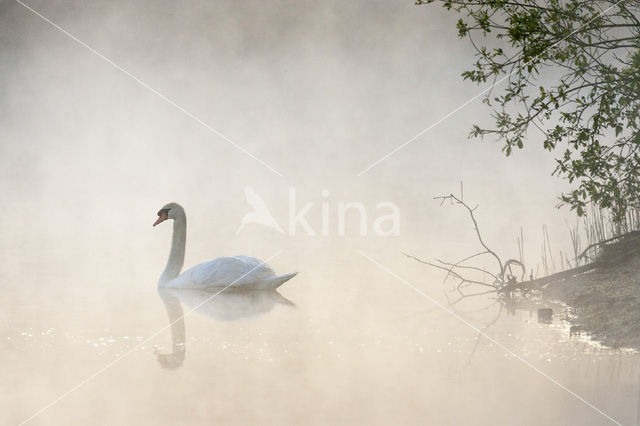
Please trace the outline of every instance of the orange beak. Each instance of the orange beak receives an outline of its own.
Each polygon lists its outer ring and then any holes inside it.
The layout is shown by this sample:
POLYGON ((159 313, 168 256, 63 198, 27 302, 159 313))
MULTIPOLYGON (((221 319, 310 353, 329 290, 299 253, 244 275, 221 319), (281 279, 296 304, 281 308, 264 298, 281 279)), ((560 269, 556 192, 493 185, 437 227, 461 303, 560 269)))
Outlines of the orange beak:
POLYGON ((158 218, 153 225, 154 227, 160 223, 164 221, 168 218, 168 216, 167 212, 163 211, 162 211, 158 213, 158 218))

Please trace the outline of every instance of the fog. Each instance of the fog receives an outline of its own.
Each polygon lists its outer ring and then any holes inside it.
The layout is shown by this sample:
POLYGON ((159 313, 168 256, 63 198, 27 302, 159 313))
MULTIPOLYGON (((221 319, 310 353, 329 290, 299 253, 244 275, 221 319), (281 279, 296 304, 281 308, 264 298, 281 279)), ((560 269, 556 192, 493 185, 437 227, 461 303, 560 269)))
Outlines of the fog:
MULTIPOLYGON (((478 251, 471 223, 462 208, 441 204, 433 197, 459 191, 463 181, 465 200, 478 205, 477 217, 486 240, 506 257, 518 257, 516 240, 522 227, 528 270, 539 264, 543 225, 547 225, 554 251, 569 250, 570 211, 555 208, 566 184, 552 176, 554 157, 542 150, 539 135, 531 134, 528 147, 506 159, 498 141, 466 139, 472 123, 490 123, 489 110, 477 99, 372 168, 362 171, 485 89, 460 78, 474 59, 468 42, 456 39, 455 16, 437 7, 397 1, 246 1, 28 1, 32 11, 16 1, 0 1, 0 188, 3 204, 0 220, 0 275, 2 286, 3 363, 11 369, 2 397, 5 422, 19 423, 131 348, 127 339, 146 338, 168 324, 164 305, 156 293, 156 282, 165 264, 172 227, 151 227, 159 208, 172 200, 184 205, 189 221, 185 267, 216 257, 241 253, 270 261, 277 273, 300 272, 280 292, 296 306, 277 303, 257 320, 222 323, 197 313, 186 317, 186 358, 184 366, 169 372, 159 368, 152 350, 155 344, 171 352, 171 335, 167 330, 31 421, 35 424, 201 423, 248 424, 387 424, 394 420, 405 424, 518 423, 578 419, 584 424, 604 424, 610 420, 485 340, 473 357, 475 332, 425 299, 358 253, 358 249, 443 303, 442 274, 401 255, 408 252, 426 259, 457 259, 478 251), (244 192, 248 186, 265 201, 284 234, 251 223, 236 233, 244 215, 251 210, 244 192), (388 212, 375 208, 379 202, 392 202, 399 210, 399 235, 381 236, 371 231, 375 219, 388 212), (339 203, 359 202, 367 211, 367 236, 360 236, 358 214, 348 213, 344 235, 338 235, 339 203), (311 201, 307 221, 319 235, 310 236, 299 225, 290 233, 291 190, 296 192, 295 212, 311 201), (326 236, 319 231, 328 219, 326 236)), ((617 419, 635 420, 638 370, 635 355, 592 352, 591 345, 560 340, 561 330, 540 327, 523 314, 499 323, 497 334, 518 355, 529 353, 533 362, 617 419), (595 363, 614 378, 614 386, 590 369, 595 363)))
MULTIPOLYGON (((465 181, 467 197, 479 201, 488 225, 499 224, 500 239, 514 238, 520 225, 535 236, 542 223, 560 223, 557 238, 564 237, 563 221, 554 207, 563 184, 550 176, 555 162, 532 139, 530 148, 506 160, 499 144, 466 139, 473 122, 487 123, 489 111, 478 100, 359 177, 358 173, 482 90, 459 77, 473 58, 467 42, 457 40, 453 17, 436 7, 417 7, 408 2, 321 2, 242 3, 174 2, 155 3, 151 9, 146 2, 32 3, 34 9, 283 175, 277 175, 127 75, 15 2, 3 2, 2 115, 4 134, 2 148, 2 185, 12 206, 47 208, 49 215, 60 209, 68 219, 71 210, 89 225, 102 212, 129 218, 172 199, 185 204, 193 213, 210 215, 233 228, 245 208, 242 189, 249 184, 278 210, 290 186, 296 186, 301 199, 316 199, 325 188, 338 200, 388 200, 422 206, 417 224, 430 240, 442 241, 442 218, 450 216, 431 201, 432 196, 458 190, 459 182, 465 181)), ((417 231, 406 226, 407 237, 417 231)))

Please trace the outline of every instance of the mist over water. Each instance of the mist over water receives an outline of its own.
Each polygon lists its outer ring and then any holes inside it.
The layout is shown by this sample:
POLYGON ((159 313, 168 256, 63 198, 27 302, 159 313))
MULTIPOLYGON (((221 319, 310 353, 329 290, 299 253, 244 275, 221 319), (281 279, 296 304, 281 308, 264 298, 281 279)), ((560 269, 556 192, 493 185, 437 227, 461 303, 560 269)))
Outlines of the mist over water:
MULTIPOLYGON (((610 420, 484 338, 476 344, 477 332, 431 302, 446 303, 441 273, 401 255, 408 252, 424 259, 458 259, 478 251, 471 224, 462 208, 441 204, 432 197, 464 189, 465 200, 478 205, 477 216, 486 241, 506 257, 518 257, 516 240, 522 226, 528 270, 539 262, 543 223, 548 227, 554 251, 569 250, 568 211, 554 208, 564 184, 550 176, 554 160, 534 142, 507 160, 493 141, 469 141, 465 136, 473 123, 486 121, 489 111, 479 102, 473 103, 362 175, 357 174, 482 90, 459 78, 472 59, 467 43, 456 39, 455 20, 438 7, 418 7, 409 2, 256 2, 29 1, 28 5, 131 74, 127 75, 16 2, 0 1, 0 191, 3 205, 0 220, 0 361, 5 367, 0 422, 18 424, 120 356, 120 361, 33 419, 32 424, 514 424, 609 424, 610 420), (273 297, 226 295, 201 305, 202 293, 158 295, 157 282, 165 264, 171 238, 171 225, 151 226, 159 208, 172 200, 184 205, 188 219, 185 268, 219 256, 243 254, 269 260, 276 273, 300 272, 273 297), (249 187, 264 200, 284 234, 253 223, 238 231, 243 215, 251 211, 244 189, 249 187), (380 202, 392 202, 399 210, 399 235, 381 237, 372 231, 380 202), (360 216, 354 210, 345 215, 344 236, 338 232, 339 204, 357 201, 366 209, 367 236, 360 236, 360 216), (277 171, 281 177, 133 79, 133 75, 277 171), (305 218, 318 235, 310 236, 299 224, 290 234, 291 188, 296 193, 295 212, 313 202, 305 218), (359 253, 365 253, 393 273, 388 273, 359 253), (429 296, 422 297, 397 276, 429 296)), ((605 349, 569 337, 565 326, 538 324, 534 311, 502 316, 486 333, 614 419, 628 425, 637 420, 640 371, 636 354, 605 349)), ((479 328, 494 319, 498 310, 482 297, 459 308, 479 328)))

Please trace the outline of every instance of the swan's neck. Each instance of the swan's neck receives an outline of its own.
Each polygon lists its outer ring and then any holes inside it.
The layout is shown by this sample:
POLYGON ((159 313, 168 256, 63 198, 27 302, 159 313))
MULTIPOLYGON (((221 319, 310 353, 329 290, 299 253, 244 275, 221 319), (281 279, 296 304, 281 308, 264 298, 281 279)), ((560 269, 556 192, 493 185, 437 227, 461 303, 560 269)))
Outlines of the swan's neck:
POLYGON ((186 240, 186 218, 176 218, 173 222, 173 233, 170 254, 165 268, 159 280, 159 285, 170 281, 179 275, 184 263, 186 240))

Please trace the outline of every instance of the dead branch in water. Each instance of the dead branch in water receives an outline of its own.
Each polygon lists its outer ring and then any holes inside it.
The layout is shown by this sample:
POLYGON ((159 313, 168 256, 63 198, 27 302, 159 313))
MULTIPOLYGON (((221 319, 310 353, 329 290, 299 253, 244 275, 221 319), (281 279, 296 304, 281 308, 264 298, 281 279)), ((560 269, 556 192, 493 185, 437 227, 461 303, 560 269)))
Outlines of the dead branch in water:
MULTIPOLYGON (((598 247, 604 247, 610 243, 626 237, 640 234, 640 231, 636 230, 608 238, 598 238, 597 242, 588 245, 574 260, 573 268, 566 253, 560 252, 562 262, 566 261, 570 269, 549 273, 549 265, 554 272, 556 267, 553 257, 547 228, 543 225, 543 245, 542 250, 544 267, 547 272, 544 277, 533 279, 533 270, 528 280, 525 279, 526 271, 522 258, 523 237, 521 233, 518 245, 520 260, 510 259, 505 261, 492 249, 488 246, 483 238, 475 215, 478 205, 472 207, 463 200, 463 189, 461 184, 460 197, 452 194, 433 198, 440 201, 441 206, 448 201, 453 205, 460 205, 467 211, 474 228, 475 235, 483 250, 455 262, 436 259, 432 262, 423 260, 415 256, 404 253, 408 257, 419 262, 447 272, 444 281, 451 277, 458 282, 455 288, 460 297, 451 304, 455 304, 468 297, 492 293, 497 293, 503 300, 511 300, 513 295, 518 293, 526 297, 534 290, 538 290, 550 283, 570 278, 618 262, 621 257, 628 255, 630 249, 619 249, 606 256, 580 264, 590 251, 598 247), (498 266, 492 271, 467 263, 472 260, 477 260, 483 256, 490 256, 498 266), (482 279, 476 276, 481 273, 482 279), (521 268, 518 275, 517 268, 521 268)), ((593 233, 603 236, 605 227, 601 217, 597 217, 594 221, 593 233)), ((581 247, 577 230, 570 229, 575 255, 581 247)), ((593 241, 592 236, 587 234, 587 241, 593 241)))
POLYGON ((455 288, 460 297, 451 304, 455 304, 465 298, 484 294, 495 293, 510 295, 524 279, 526 271, 524 264, 521 259, 509 259, 505 261, 491 248, 487 245, 481 233, 475 213, 478 206, 472 207, 463 200, 463 188, 461 183, 460 197, 452 194, 433 198, 439 200, 441 205, 448 201, 453 205, 460 205, 467 211, 472 222, 476 237, 483 250, 468 256, 456 262, 452 262, 436 259, 432 262, 426 261, 405 253, 405 256, 432 267, 446 271, 445 281, 451 276, 458 282, 455 288), (467 263, 472 260, 483 256, 490 256, 497 265, 493 272, 467 263), (479 279, 472 276, 473 273, 482 273, 483 279, 479 279), (477 289, 471 290, 475 286, 484 288, 484 290, 477 289), (487 276, 493 281, 485 281, 487 276))
POLYGON ((494 285, 481 281, 470 279, 465 277, 453 269, 467 269, 479 271, 490 275, 495 276, 481 268, 479 268, 472 266, 455 264, 446 262, 436 259, 440 264, 425 261, 409 254, 403 253, 406 256, 421 263, 446 271, 447 273, 446 280, 450 275, 459 281, 456 290, 460 297, 449 304, 453 305, 468 297, 478 296, 497 292, 494 285), (491 289, 487 291, 475 291, 467 294, 464 290, 469 287, 474 285, 487 287, 491 289))
MULTIPOLYGON (((460 198, 451 193, 451 194, 444 196, 435 197, 433 198, 441 200, 441 206, 445 201, 449 200, 452 205, 458 204, 464 207, 468 212, 471 219, 473 223, 475 232, 480 243, 485 250, 482 254, 486 253, 491 255, 496 261, 502 274, 504 270, 503 263, 500 257, 491 249, 487 246, 483 239, 479 229, 477 221, 474 215, 474 211, 478 208, 478 205, 472 208, 462 200, 462 194, 460 198)), ((473 256, 479 256, 482 253, 479 253, 473 256)), ((462 184, 461 186, 461 194, 462 192, 462 184)))

